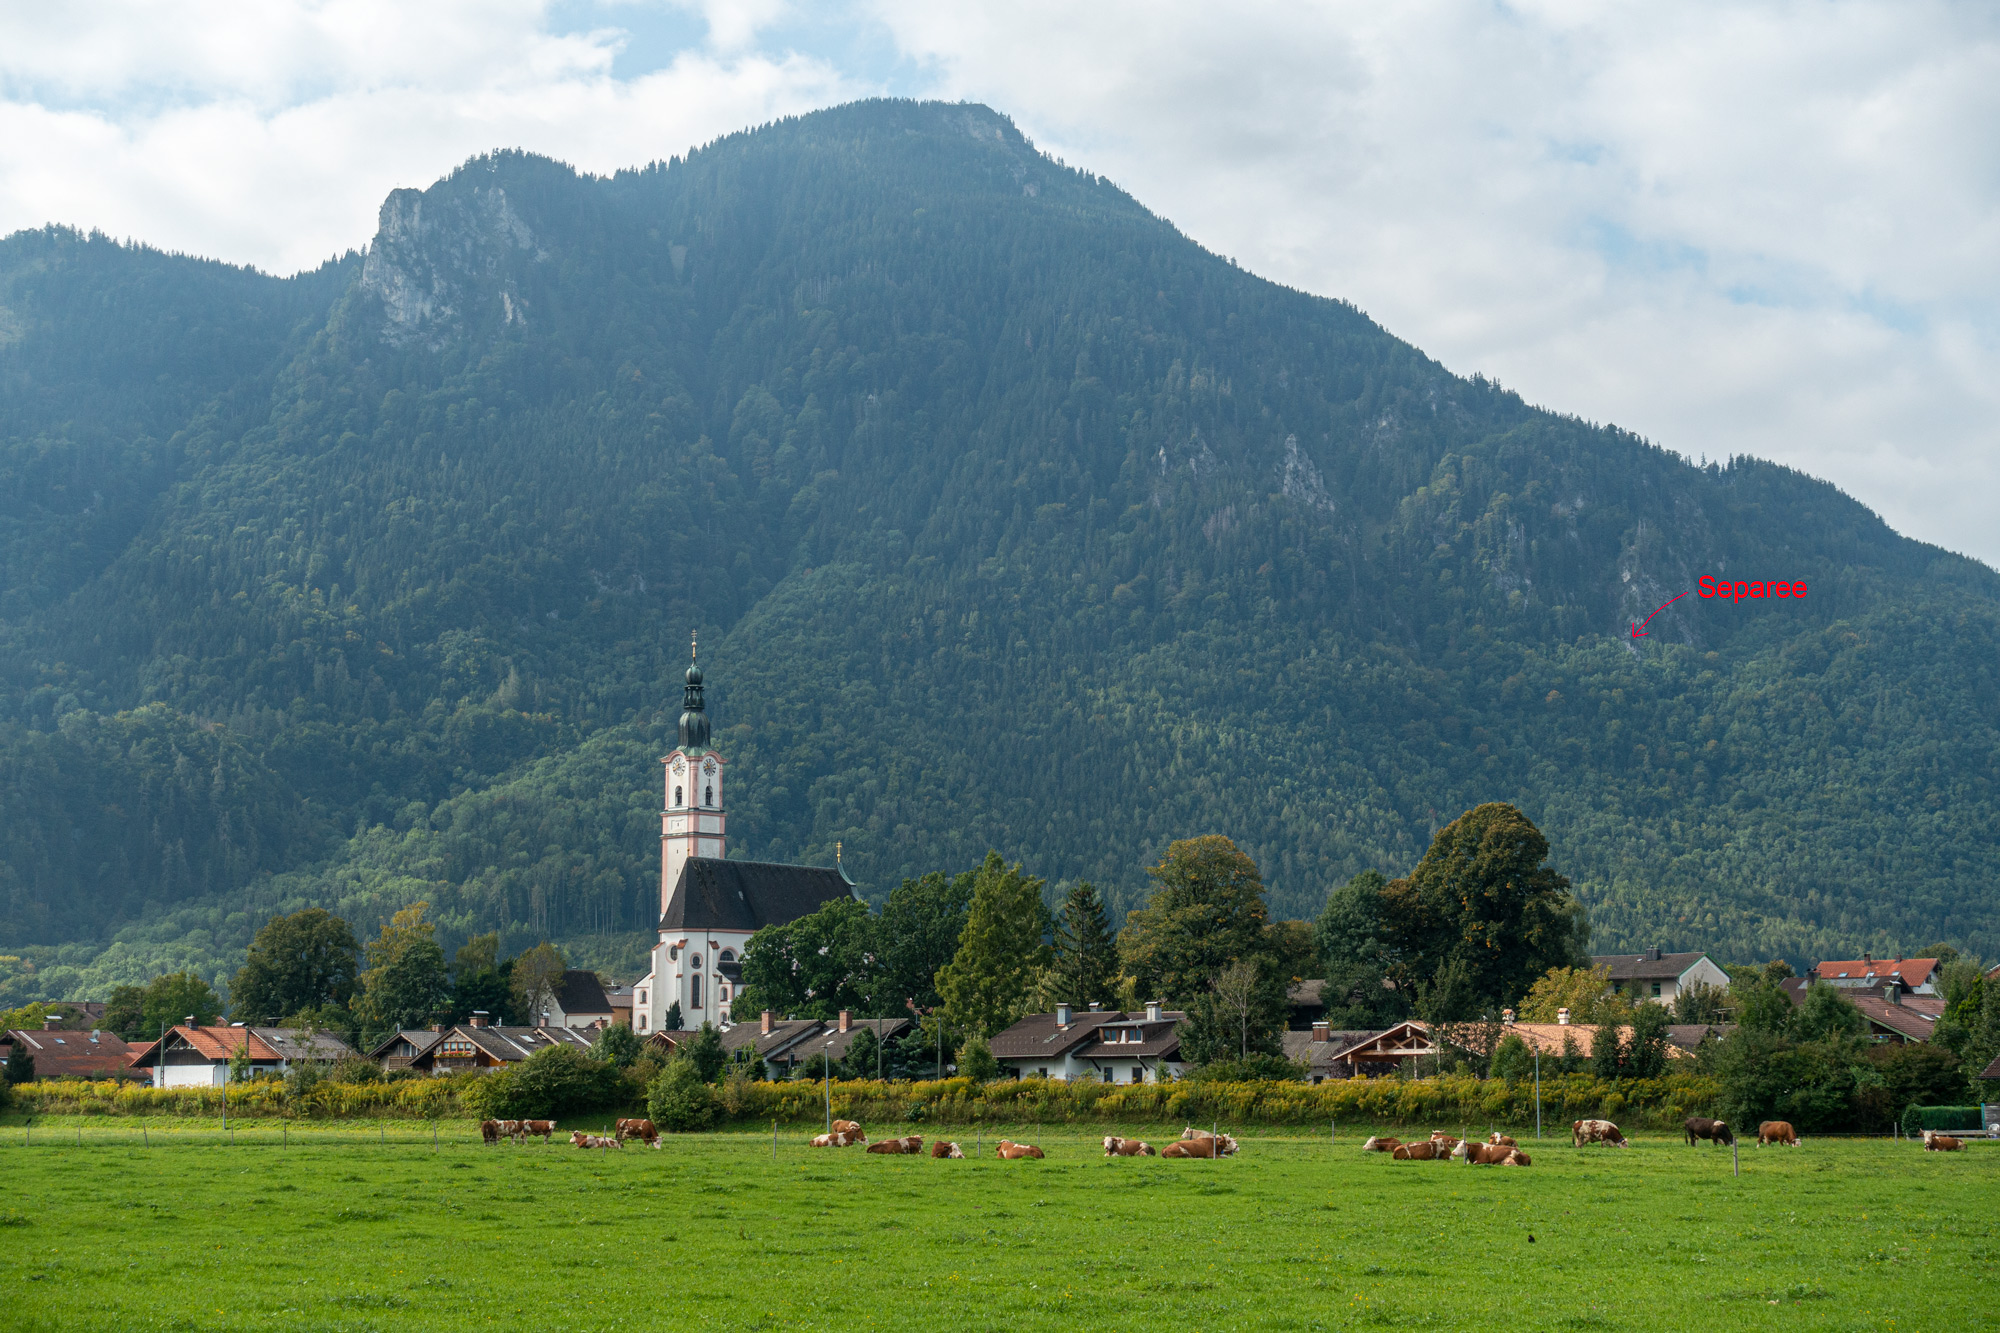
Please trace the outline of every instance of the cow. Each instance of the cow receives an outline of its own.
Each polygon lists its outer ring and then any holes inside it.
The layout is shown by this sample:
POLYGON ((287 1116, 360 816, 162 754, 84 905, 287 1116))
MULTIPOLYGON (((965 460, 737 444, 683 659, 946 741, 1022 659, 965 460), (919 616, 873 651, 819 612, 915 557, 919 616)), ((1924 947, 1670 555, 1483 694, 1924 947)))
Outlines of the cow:
POLYGON ((1960 1138, 1935 1131, 1926 1130, 1923 1134, 1923 1143, 1925 1151, 1961 1151, 1965 1144, 1960 1138))
POLYGON ((1684 1132, 1688 1146, 1695 1146, 1698 1139, 1706 1139, 1717 1145, 1733 1145, 1735 1141, 1732 1133, 1727 1124, 1720 1120, 1698 1117, 1689 1117, 1684 1122, 1684 1132))
POLYGON ((658 1132, 653 1122, 649 1119, 617 1119, 614 1129, 614 1135, 619 1139, 636 1138, 650 1145, 656 1144, 658 1132))
POLYGON ((1469 1165, 1497 1165, 1504 1162, 1518 1151, 1512 1145, 1502 1145, 1461 1142, 1450 1152, 1449 1157, 1465 1161, 1469 1165))
POLYGON ((481 1120, 479 1127, 483 1141, 487 1145, 496 1144, 500 1137, 500 1122, 492 1119, 481 1120))
POLYGON ((557 1127, 554 1120, 525 1120, 520 1122, 520 1138, 523 1143, 527 1137, 540 1136, 546 1145, 557 1127))
POLYGON ((1119 1156, 1156 1155, 1155 1150, 1151 1145, 1141 1140, 1120 1138, 1116 1136, 1106 1136, 1103 1141, 1106 1157, 1119 1156))
POLYGON ((1498 1164, 1506 1166, 1530 1167, 1532 1163, 1530 1156, 1517 1147, 1513 1150, 1498 1164))
POLYGON ((513 1139, 517 1144, 522 1141, 523 1135, 521 1127, 522 1121, 503 1119, 495 1122, 497 1135, 501 1138, 513 1139))
POLYGON ((1629 1146, 1622 1133, 1613 1122, 1599 1119, 1573 1121, 1573 1146, 1580 1147, 1594 1143, 1624 1148, 1629 1146))
POLYGON ((622 1150, 623 1142, 615 1137, 594 1135, 579 1130, 572 1132, 571 1141, 574 1147, 586 1149, 602 1149, 613 1148, 622 1150))
POLYGON ((1430 1142, 1439 1146, 1447 1155, 1459 1145, 1460 1140, 1441 1131, 1434 1131, 1430 1137, 1430 1142))
POLYGON ((1363 1152, 1391 1152, 1400 1145, 1401 1141, 1393 1137, 1381 1136, 1371 1136, 1363 1146, 1363 1152))
POLYGON ((964 1155, 960 1147, 956 1142, 944 1141, 940 1140, 933 1143, 931 1153, 932 1159, 963 1159, 964 1155))
POLYGON ((1228 1134, 1213 1135, 1208 1131, 1189 1129, 1184 1131, 1181 1143, 1193 1145, 1207 1144, 1216 1146, 1215 1150, 1202 1150, 1177 1155, 1207 1157, 1234 1155, 1240 1149, 1237 1141, 1228 1134))
POLYGON ((1183 1159, 1188 1158, 1211 1159, 1224 1154, 1218 1152, 1218 1140, 1208 1137, 1189 1140, 1180 1140, 1167 1144, 1158 1154, 1163 1158, 1183 1159))
POLYGON ((921 1155, 922 1136, 912 1135, 901 1138, 894 1138, 870 1144, 865 1151, 872 1154, 899 1155, 921 1155))
POLYGON ((1001 1160, 1042 1159, 1044 1155, 1041 1149, 1034 1145, 1016 1143, 1003 1139, 996 1146, 996 1156, 1001 1160))
POLYGON ((1435 1143, 1426 1141, 1402 1144, 1393 1150, 1392 1159, 1398 1161, 1420 1161, 1443 1160, 1445 1155, 1435 1143))
POLYGON ((830 1126, 830 1132, 837 1134, 843 1133, 849 1135, 851 1140, 857 1142, 865 1142, 866 1138, 861 1125, 857 1122, 846 1120, 833 1120, 830 1126))
POLYGON ((1515 1138, 1500 1134, 1497 1130, 1489 1134, 1488 1144, 1505 1146, 1510 1148, 1517 1146, 1515 1138))
POLYGON ((1789 1122, 1777 1121, 1767 1121, 1760 1124, 1758 1132, 1758 1147, 1768 1144, 1791 1146, 1798 1146, 1799 1141, 1793 1126, 1789 1122))

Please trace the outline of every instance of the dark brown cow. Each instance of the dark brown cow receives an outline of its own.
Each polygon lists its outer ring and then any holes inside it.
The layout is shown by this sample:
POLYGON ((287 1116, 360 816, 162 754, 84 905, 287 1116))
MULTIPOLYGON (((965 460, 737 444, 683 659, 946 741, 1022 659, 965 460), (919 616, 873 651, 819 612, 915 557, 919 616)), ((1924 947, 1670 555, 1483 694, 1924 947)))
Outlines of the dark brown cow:
POLYGON ((1439 1149, 1437 1144, 1430 1142, 1419 1142, 1399 1145, 1392 1153, 1393 1160, 1402 1161, 1420 1161, 1443 1160, 1445 1156, 1439 1149))
POLYGON ((1733 1145, 1735 1141, 1732 1133, 1727 1124, 1720 1120, 1690 1116, 1684 1122, 1684 1132, 1688 1146, 1696 1146, 1697 1140, 1706 1139, 1717 1145, 1733 1145))
POLYGON ((932 1145, 931 1156, 935 1159, 963 1159, 964 1155, 960 1147, 956 1142, 936 1141, 932 1145))
POLYGON ((1924 1139, 1924 1150, 1929 1151, 1961 1151, 1964 1146, 1963 1141, 1957 1137, 1925 1130, 1924 1139))
POLYGON ((905 1137, 880 1141, 869 1145, 866 1151, 872 1154, 899 1155, 921 1155, 922 1136, 912 1135, 905 1137))
POLYGON ((614 1127, 614 1135, 619 1139, 636 1138, 648 1144, 655 1144, 659 1133, 651 1119, 633 1118, 617 1120, 614 1127))
POLYGON ((1140 1140, 1121 1138, 1117 1136, 1106 1136, 1103 1141, 1106 1157, 1119 1156, 1156 1155, 1155 1150, 1150 1144, 1140 1140))
POLYGON ((996 1146, 996 1156, 1002 1160, 1042 1159, 1044 1155, 1041 1149, 1035 1145, 1014 1143, 1003 1139, 996 1146))
POLYGON ((1758 1147, 1770 1144, 1798 1147, 1799 1140, 1793 1127, 1789 1122, 1777 1121, 1769 1121, 1760 1123, 1758 1134, 1758 1147))
POLYGON ((552 1120, 525 1120, 520 1123, 520 1134, 523 1141, 528 1137, 540 1136, 546 1145, 549 1141, 556 1128, 556 1122, 552 1120))
POLYGON ((497 1143, 500 1137, 500 1122, 492 1119, 486 1119, 481 1122, 479 1127, 484 1143, 489 1145, 497 1143))

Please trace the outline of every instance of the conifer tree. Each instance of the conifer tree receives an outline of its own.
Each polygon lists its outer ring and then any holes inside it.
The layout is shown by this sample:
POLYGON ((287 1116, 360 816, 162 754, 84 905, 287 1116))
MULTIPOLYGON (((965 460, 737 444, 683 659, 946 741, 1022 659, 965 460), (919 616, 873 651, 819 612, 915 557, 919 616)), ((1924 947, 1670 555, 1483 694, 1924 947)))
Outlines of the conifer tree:
POLYGON ((1109 1005, 1118 986, 1119 974, 1115 942, 1110 931, 1102 899, 1094 885, 1086 881, 1071 889, 1066 897, 1054 931, 1055 980, 1061 994, 1070 1002, 1086 1005, 1094 1001, 1109 1005))
POLYGON ((975 879, 968 918, 957 952, 937 979, 950 1024, 977 1037, 989 1037, 1013 1021, 1038 969, 1048 966, 1050 951, 1044 941, 1048 915, 1041 896, 1043 880, 1026 875, 1020 863, 1008 868, 997 851, 989 852, 975 879))

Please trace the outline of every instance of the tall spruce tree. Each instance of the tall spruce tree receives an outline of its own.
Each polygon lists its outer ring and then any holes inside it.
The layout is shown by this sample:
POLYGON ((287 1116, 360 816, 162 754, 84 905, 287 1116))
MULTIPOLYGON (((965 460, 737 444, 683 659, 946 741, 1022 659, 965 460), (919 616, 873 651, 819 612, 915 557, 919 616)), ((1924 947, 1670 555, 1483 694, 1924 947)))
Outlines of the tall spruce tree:
POLYGON ((1060 991, 1070 1002, 1086 1005, 1094 1001, 1109 1003, 1118 986, 1120 976, 1115 941, 1109 927, 1103 900, 1094 885, 1086 881, 1069 890, 1056 922, 1053 944, 1055 980, 1060 991))
POLYGON ((989 1037, 1013 1021, 1038 969, 1048 966, 1050 950, 1044 940, 1050 922, 1041 894, 1043 880, 1026 875, 1020 863, 1008 868, 997 851, 990 852, 976 876, 965 930, 953 959, 938 975, 939 988, 950 1024, 976 1037, 989 1037))

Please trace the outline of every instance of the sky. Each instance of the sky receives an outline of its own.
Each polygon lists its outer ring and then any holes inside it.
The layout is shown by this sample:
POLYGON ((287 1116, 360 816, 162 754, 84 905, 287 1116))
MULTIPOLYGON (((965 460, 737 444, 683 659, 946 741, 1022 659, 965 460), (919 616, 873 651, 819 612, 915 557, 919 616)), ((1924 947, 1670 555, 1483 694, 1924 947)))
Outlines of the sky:
POLYGON ((428 184, 476 152, 523 147, 598 173, 651 161, 776 117, 878 94, 982 102, 1010 116, 1043 150, 1109 178, 1204 245, 1275 281, 1352 303, 1459 374, 1483 373, 1543 407, 1626 428, 1695 460, 1756 454, 1830 480, 1909 534, 2000 566, 2000 5, 1926 2, 1687 4, 1336 0, 1329 3, 919 0, 477 0, 312 0, 0 2, 0 233, 54 221, 287 274, 368 242, 388 190, 428 184))

